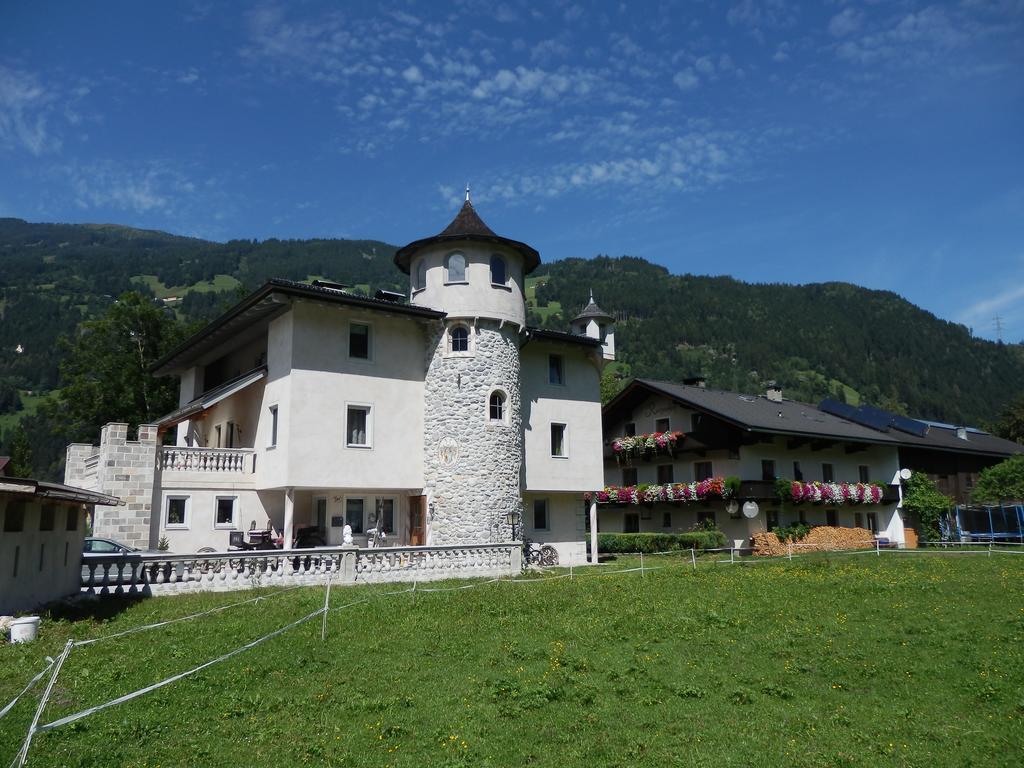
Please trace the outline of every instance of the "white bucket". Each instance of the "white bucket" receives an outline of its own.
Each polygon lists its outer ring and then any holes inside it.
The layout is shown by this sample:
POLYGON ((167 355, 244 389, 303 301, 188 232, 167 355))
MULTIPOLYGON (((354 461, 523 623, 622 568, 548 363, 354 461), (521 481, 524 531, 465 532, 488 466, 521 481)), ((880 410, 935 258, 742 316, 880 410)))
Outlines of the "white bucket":
POLYGON ((37 638, 40 619, 38 616, 29 616, 16 619, 11 623, 10 630, 10 639, 11 643, 29 642, 33 641, 37 638))

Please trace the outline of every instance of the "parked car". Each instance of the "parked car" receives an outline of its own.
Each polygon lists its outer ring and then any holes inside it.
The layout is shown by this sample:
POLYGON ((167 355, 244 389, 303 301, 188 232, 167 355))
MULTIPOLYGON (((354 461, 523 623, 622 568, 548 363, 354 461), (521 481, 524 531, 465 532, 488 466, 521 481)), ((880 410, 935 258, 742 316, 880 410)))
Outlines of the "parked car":
POLYGON ((83 582, 90 577, 89 560, 97 558, 125 554, 169 554, 158 550, 144 550, 112 539, 100 537, 86 537, 84 540, 82 558, 82 576, 83 582))

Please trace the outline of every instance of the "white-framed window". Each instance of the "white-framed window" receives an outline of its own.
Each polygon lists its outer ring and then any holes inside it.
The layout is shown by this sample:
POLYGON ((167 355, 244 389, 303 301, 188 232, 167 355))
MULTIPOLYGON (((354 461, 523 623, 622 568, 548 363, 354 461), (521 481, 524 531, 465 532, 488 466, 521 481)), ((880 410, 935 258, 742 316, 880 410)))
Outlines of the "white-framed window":
POLYGON ((496 423, 506 423, 508 415, 507 400, 506 394, 500 390, 496 389, 490 393, 488 400, 488 421, 496 423))
POLYGON ((361 534, 364 532, 365 500, 363 497, 345 497, 345 523, 350 526, 353 534, 361 534))
POLYGON ((535 499, 533 503, 533 530, 547 531, 550 530, 549 505, 547 499, 535 499))
POLYGON ((446 270, 446 283, 463 283, 467 282, 466 271, 466 256, 460 252, 453 252, 447 256, 445 264, 446 270))
POLYGON ((426 259, 420 259, 415 265, 412 271, 412 286, 413 292, 423 290, 426 286, 426 278, 427 268, 426 259))
POLYGON ((551 456, 558 458, 568 458, 567 424, 561 423, 551 423, 550 429, 551 445, 551 456))
POLYGON ((549 357, 549 383, 556 385, 565 385, 564 359, 561 355, 551 354, 549 357))
POLYGON ((188 529, 190 525, 190 496, 169 496, 166 503, 165 518, 165 528, 170 529, 188 529))
POLYGON ((470 328, 461 322, 453 325, 448 329, 447 352, 452 355, 469 355, 471 348, 472 338, 470 328))
POLYGON ((268 447, 272 448, 277 446, 278 438, 278 417, 279 409, 277 404, 269 406, 270 424, 270 433, 268 447))
POLYGON ((214 529, 236 529, 237 497, 233 496, 216 496, 214 515, 214 529))
POLYGON ((369 323, 361 321, 353 321, 349 323, 348 346, 348 357, 353 360, 368 361, 372 361, 372 327, 369 323))
POLYGON ((498 254, 493 254, 490 258, 490 273, 492 286, 507 286, 508 282, 508 273, 507 264, 504 258, 498 254))
POLYGON ((347 447, 367 448, 372 447, 372 406, 368 404, 346 404, 346 422, 345 431, 347 447))

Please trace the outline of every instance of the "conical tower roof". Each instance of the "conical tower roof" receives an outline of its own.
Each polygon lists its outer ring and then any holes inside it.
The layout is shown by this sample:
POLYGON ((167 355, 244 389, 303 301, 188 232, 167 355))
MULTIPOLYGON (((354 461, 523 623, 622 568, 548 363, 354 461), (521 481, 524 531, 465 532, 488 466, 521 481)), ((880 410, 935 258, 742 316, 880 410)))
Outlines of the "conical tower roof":
POLYGON ((539 253, 527 244, 499 236, 490 229, 477 213, 470 200, 467 192, 466 200, 458 213, 448 226, 437 235, 417 240, 402 247, 395 253, 394 262, 404 273, 408 274, 413 256, 423 248, 437 243, 465 241, 493 243, 503 245, 519 252, 523 258, 525 275, 531 272, 541 263, 539 253))
POLYGON ((594 300, 593 293, 591 289, 589 302, 578 315, 574 318, 572 322, 594 319, 599 321, 603 320, 608 321, 614 321, 613 317, 599 307, 594 300))

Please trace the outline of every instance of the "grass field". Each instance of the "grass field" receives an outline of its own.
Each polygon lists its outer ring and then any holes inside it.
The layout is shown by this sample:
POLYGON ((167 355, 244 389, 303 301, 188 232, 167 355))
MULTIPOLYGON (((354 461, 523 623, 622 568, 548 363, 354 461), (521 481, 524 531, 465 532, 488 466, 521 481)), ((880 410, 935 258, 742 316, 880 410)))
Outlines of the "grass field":
POLYGON ((202 281, 190 286, 165 286, 156 275, 141 275, 130 278, 134 282, 147 285, 153 291, 157 298, 166 298, 172 296, 180 298, 190 292, 204 292, 232 290, 240 285, 239 281, 231 275, 217 274, 212 281, 202 281))
MULTIPOLYGON (((616 565, 577 570, 577 578, 533 584, 493 584, 463 591, 385 597, 342 609, 356 599, 397 589, 384 586, 332 590, 327 642, 321 643, 319 617, 236 657, 160 690, 35 738, 31 766, 169 765, 794 766, 1006 766, 1024 763, 1024 556, 946 556, 885 553, 738 566, 673 567, 645 574, 608 574, 616 565)), ((323 589, 304 589, 188 622, 75 649, 61 674, 42 722, 103 702, 203 662, 313 611, 323 604, 323 589)), ((247 598, 252 592, 153 599, 127 606, 104 622, 89 619, 44 622, 41 640, 32 645, 0 647, 0 706, 71 637, 94 636, 247 598)), ((0 765, 12 758, 33 714, 29 700, 0 722, 0 765)))
POLYGON ((37 410, 40 404, 46 399, 56 394, 58 390, 41 394, 37 392, 31 395, 26 390, 20 390, 19 393, 22 405, 22 409, 14 412, 0 415, 0 432, 5 432, 16 427, 23 416, 28 416, 34 414, 37 410))

